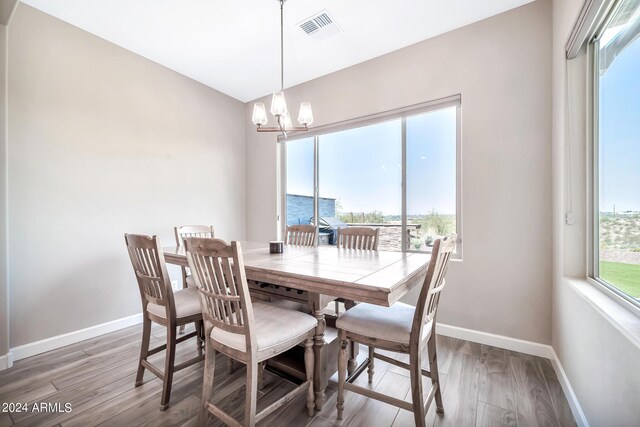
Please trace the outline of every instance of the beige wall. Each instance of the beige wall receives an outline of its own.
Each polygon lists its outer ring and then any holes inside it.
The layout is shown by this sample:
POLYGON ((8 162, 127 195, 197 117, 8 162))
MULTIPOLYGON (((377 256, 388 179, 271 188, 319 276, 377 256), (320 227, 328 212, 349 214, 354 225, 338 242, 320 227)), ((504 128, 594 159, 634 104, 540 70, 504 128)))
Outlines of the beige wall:
MULTIPOLYGON (((442 300, 439 318, 442 323, 543 343, 551 342, 551 195, 551 73, 551 2, 541 0, 488 19, 287 90, 288 105, 296 105, 303 98, 312 102, 317 125, 328 124, 460 93, 462 97, 462 193, 464 256, 463 262, 454 262, 449 271, 448 288, 442 300)), ((249 127, 247 131, 247 234, 249 239, 266 240, 276 237, 277 185, 277 150, 273 135, 259 135, 249 127)), ((246 106, 246 121, 250 120, 252 102, 246 106)))
POLYGON ((640 412, 637 407, 640 394, 640 319, 586 281, 587 255, 587 159, 586 116, 585 111, 588 62, 584 50, 578 58, 567 62, 565 58, 565 44, 583 3, 581 0, 553 0, 553 195, 554 199, 553 248, 554 269, 552 343, 590 426, 640 426, 640 412), (564 216, 569 208, 570 196, 576 223, 569 225, 564 224, 564 216), (571 117, 567 121, 567 66, 570 84, 569 94, 571 117), (566 129, 571 126, 571 149, 567 150, 566 129), (569 178, 573 189, 572 195, 568 194, 569 178))
POLYGON ((141 312, 139 295, 124 244, 124 232, 158 234, 166 245, 173 243, 172 226, 184 223, 213 223, 222 239, 241 239, 245 237, 245 153, 244 104, 21 3, 9 27, 9 201, 11 314, 11 348, 141 312))
POLYGON ((0 0, 0 24, 5 25, 5 27, 8 23, 18 0, 0 0))
POLYGON ((6 172, 7 168, 6 159, 6 89, 5 85, 6 79, 6 55, 7 27, 4 25, 0 25, 0 357, 6 355, 9 349, 9 311, 7 269, 7 230, 6 226, 7 214, 6 197, 7 193, 6 178, 6 172))

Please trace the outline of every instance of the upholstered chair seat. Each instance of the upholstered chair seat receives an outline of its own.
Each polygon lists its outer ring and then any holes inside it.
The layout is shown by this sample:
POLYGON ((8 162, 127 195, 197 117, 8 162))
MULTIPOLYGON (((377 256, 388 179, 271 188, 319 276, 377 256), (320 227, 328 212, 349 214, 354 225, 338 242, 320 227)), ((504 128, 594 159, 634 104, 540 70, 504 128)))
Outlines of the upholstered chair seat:
MULTIPOLYGON (((309 315, 293 310, 284 309, 269 303, 254 302, 253 306, 255 322, 255 332, 256 340, 255 344, 259 361, 265 360, 281 352, 277 350, 283 347, 291 347, 303 341, 309 331, 317 326, 317 319, 309 315)), ((246 340, 244 334, 233 333, 214 327, 211 332, 210 337, 217 342, 240 352, 246 352, 246 340)))
MULTIPOLYGON (((197 288, 193 287, 194 288, 188 288, 177 291, 173 293, 176 312, 176 318, 178 319, 200 314, 201 310, 197 288)), ((166 311, 165 307, 154 303, 148 303, 147 308, 148 312, 154 315, 162 318, 166 318, 166 311)))
MULTIPOLYGON (((371 338, 384 340, 408 346, 410 341, 410 336, 415 313, 415 307, 399 302, 389 307, 385 307, 362 303, 348 310, 339 317, 336 322, 336 327, 348 331, 371 338)), ((430 323, 424 326, 423 335, 422 339, 428 339, 432 329, 430 323)))

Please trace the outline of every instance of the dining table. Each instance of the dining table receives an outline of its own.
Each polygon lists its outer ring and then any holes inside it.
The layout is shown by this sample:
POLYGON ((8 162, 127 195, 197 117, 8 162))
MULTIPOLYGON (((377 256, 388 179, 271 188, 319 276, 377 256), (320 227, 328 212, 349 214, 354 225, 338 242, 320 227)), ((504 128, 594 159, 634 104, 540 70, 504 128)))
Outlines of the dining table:
MULTIPOLYGON (((253 242, 240 242, 249 289, 253 297, 269 300, 280 299, 303 307, 319 321, 314 338, 314 352, 315 356, 314 377, 315 405, 320 411, 326 400, 325 390, 329 379, 337 370, 338 340, 334 329, 335 317, 327 315, 326 306, 337 299, 390 307, 414 287, 422 284, 426 275, 430 254, 411 252, 377 251, 341 248, 325 245, 308 247, 304 246, 284 245, 283 253, 270 253, 269 243, 253 242)), ((164 257, 167 263, 188 267, 184 246, 163 247, 164 257)), ((276 367, 285 373, 300 378, 300 369, 285 362, 274 362, 276 367)), ((349 372, 350 376, 356 369, 355 349, 349 358, 349 372)))

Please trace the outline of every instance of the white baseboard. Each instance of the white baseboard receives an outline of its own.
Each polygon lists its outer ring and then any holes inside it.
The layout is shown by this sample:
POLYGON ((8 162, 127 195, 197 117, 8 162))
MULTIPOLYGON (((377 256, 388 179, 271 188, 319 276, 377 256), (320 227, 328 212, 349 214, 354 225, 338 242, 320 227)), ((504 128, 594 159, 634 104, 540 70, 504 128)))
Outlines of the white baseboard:
POLYGON ((577 425, 581 427, 589 427, 588 422, 559 359, 552 346, 518 339, 449 325, 437 323, 436 330, 438 334, 464 340, 506 349, 549 359, 551 362, 573 414, 577 425))
POLYGON ((551 362, 555 371, 562 388, 567 399, 575 419, 578 426, 583 427, 589 427, 587 419, 584 413, 566 374, 560 361, 555 351, 552 348, 553 356, 551 362))
POLYGON ((459 327, 438 323, 436 327, 437 333, 442 335, 497 347, 545 358, 552 359, 555 355, 552 346, 523 340, 459 327))
POLYGON ((13 366, 13 356, 11 351, 9 351, 6 355, 0 356, 0 371, 10 368, 13 366))
POLYGON ((137 314, 131 316, 104 323, 76 331, 53 337, 27 344, 13 348, 9 352, 13 354, 13 360, 18 360, 49 351, 108 333, 113 332, 131 326, 142 323, 142 314, 137 314))

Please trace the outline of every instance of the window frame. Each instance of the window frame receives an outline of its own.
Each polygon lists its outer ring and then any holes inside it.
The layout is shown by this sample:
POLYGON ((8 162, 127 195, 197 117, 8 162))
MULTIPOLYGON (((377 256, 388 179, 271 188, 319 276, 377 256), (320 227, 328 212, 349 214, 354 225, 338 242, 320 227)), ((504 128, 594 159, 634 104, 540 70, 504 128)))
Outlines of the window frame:
POLYGON ((399 119, 401 120, 401 156, 402 162, 401 185, 401 222, 402 230, 401 253, 430 253, 430 250, 422 251, 407 249, 407 245, 405 232, 407 224, 407 176, 406 157, 407 147, 406 124, 407 118, 451 107, 456 107, 456 231, 458 238, 456 251, 451 258, 462 260, 463 251, 462 188, 462 139, 461 135, 462 107, 462 98, 460 94, 451 96, 383 112, 316 127, 309 131, 290 133, 287 138, 278 135, 279 156, 278 193, 279 201, 278 205, 279 211, 277 216, 278 226, 278 237, 281 241, 286 234, 287 223, 286 218, 287 170, 287 142, 312 138, 314 143, 313 175, 314 219, 314 226, 318 228, 319 198, 319 138, 324 135, 360 127, 368 126, 399 119))
POLYGON ((587 281, 640 316, 640 301, 621 291, 614 285, 599 277, 600 250, 599 233, 599 221, 600 215, 599 196, 600 190, 599 169, 600 165, 599 160, 600 145, 599 130, 599 116, 600 104, 599 95, 600 87, 599 62, 600 38, 624 1, 617 1, 610 9, 587 46, 587 65, 588 69, 587 80, 588 87, 587 100, 587 128, 588 148, 587 152, 588 158, 587 162, 588 176, 588 219, 587 248, 588 252, 587 273, 587 281))

